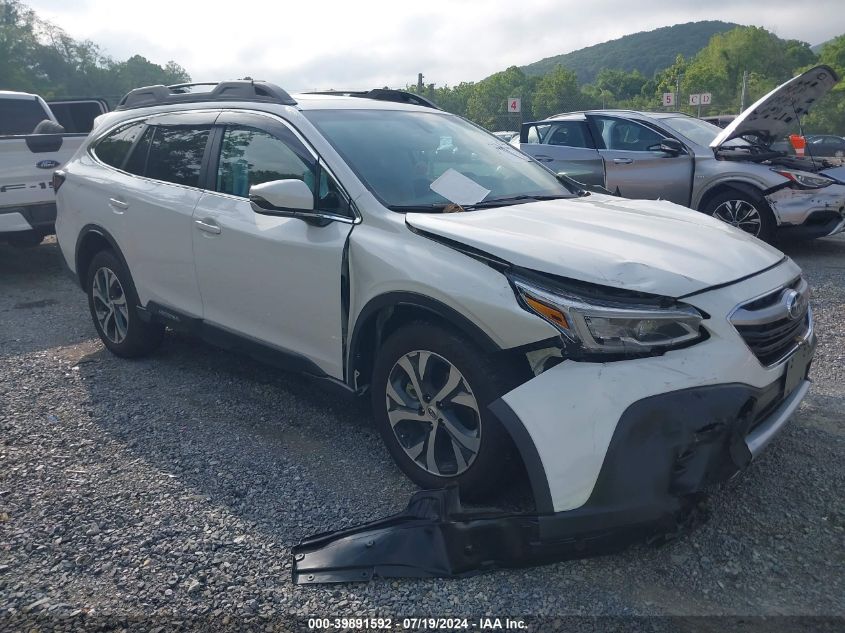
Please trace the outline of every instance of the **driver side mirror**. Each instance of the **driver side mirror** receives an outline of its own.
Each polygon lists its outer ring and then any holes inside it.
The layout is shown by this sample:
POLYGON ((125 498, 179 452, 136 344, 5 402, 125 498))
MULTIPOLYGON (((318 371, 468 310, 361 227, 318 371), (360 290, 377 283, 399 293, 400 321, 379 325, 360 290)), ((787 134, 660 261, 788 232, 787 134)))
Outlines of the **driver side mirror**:
POLYGON ((249 188, 249 199, 253 210, 257 213, 267 215, 298 218, 311 225, 318 226, 324 226, 330 223, 329 219, 314 213, 314 194, 304 181, 297 179, 282 179, 254 185, 249 188))
POLYGON ((660 151, 672 156, 676 156, 685 152, 685 148, 681 142, 672 138, 664 138, 658 143, 647 147, 651 151, 660 151))

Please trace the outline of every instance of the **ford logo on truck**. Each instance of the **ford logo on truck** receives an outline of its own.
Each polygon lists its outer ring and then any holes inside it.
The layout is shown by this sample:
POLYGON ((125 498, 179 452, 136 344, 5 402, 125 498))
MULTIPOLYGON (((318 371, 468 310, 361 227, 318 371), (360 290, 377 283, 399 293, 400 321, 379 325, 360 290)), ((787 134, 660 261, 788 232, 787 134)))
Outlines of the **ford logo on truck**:
POLYGON ((60 164, 58 161, 50 159, 47 159, 36 162, 36 167, 40 169, 54 169, 60 166, 60 164))

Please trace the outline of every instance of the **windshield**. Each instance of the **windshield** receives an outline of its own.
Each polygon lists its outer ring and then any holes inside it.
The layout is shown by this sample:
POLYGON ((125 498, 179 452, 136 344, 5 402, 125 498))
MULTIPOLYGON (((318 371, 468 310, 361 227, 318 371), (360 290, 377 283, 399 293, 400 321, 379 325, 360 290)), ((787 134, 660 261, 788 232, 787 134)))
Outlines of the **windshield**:
POLYGON ((707 147, 722 130, 717 126, 702 120, 690 117, 671 117, 662 119, 661 122, 672 130, 684 136, 688 139, 703 146, 707 147))
POLYGON ((482 204, 490 204, 499 199, 509 199, 514 202, 541 197, 570 197, 574 195, 554 175, 512 146, 456 116, 437 112, 374 110, 317 110, 303 112, 345 160, 370 191, 388 207, 401 211, 441 209, 451 201, 431 190, 429 185, 451 168, 489 191, 482 204))

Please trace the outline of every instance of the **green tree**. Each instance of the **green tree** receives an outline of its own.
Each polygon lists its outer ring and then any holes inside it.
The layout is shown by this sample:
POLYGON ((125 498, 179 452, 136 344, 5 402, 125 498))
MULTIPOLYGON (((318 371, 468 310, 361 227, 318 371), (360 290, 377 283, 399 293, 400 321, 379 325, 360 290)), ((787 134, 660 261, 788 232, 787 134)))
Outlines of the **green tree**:
MULTIPOLYGON (((818 103, 805 119, 804 124, 805 129, 810 132, 845 135, 845 82, 841 81, 818 103)), ((831 67, 840 78, 845 78, 845 35, 841 35, 826 43, 821 49, 818 61, 831 67)))
POLYGON ((532 107, 532 118, 539 119, 559 113, 579 109, 584 106, 585 96, 579 89, 577 78, 574 72, 558 65, 549 73, 541 77, 537 82, 530 100, 532 107))

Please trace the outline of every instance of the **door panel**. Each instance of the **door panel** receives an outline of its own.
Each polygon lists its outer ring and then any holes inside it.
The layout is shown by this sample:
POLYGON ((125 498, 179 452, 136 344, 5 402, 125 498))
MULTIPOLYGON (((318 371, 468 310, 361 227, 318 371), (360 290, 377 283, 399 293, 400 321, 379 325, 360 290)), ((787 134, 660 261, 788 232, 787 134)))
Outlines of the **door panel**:
POLYGON ((601 157, 594 147, 585 122, 579 121, 567 121, 558 123, 549 122, 536 125, 528 133, 526 143, 521 143, 520 148, 556 173, 563 173, 577 181, 589 185, 604 185, 604 168, 601 157))
POLYGON ((203 173, 202 166, 210 137, 211 125, 217 114, 190 113, 149 119, 150 128, 132 151, 124 166, 124 170, 141 172, 145 177, 136 179, 133 189, 116 192, 110 202, 114 212, 125 214, 128 233, 131 237, 125 254, 143 302, 152 300, 197 317, 202 316, 202 302, 196 277, 192 246, 193 212, 203 192, 199 188, 203 173))
POLYGON ((341 271, 343 249, 352 225, 336 221, 324 227, 311 226, 298 219, 263 215, 254 212, 248 200, 228 195, 206 192, 199 203, 194 216, 196 222, 193 234, 196 269, 203 300, 205 320, 285 350, 307 356, 331 376, 342 378, 341 271))
POLYGON ((334 221, 322 227, 312 226, 300 219, 255 213, 247 197, 250 185, 287 178, 301 179, 317 194, 314 207, 340 214, 342 192, 292 130, 278 120, 256 115, 224 113, 217 122, 223 127, 215 157, 210 161, 215 168, 208 181, 217 191, 204 193, 193 215, 193 250, 206 321, 283 350, 306 356, 329 375, 343 379, 341 275, 344 246, 352 227, 351 220, 334 221))
POLYGON ((689 207, 692 181, 693 159, 686 153, 675 156, 659 151, 651 151, 647 149, 665 137, 658 132, 637 122, 613 117, 597 117, 591 117, 596 137, 601 138, 603 147, 599 151, 605 165, 607 189, 624 197, 638 199, 664 199, 689 207))

